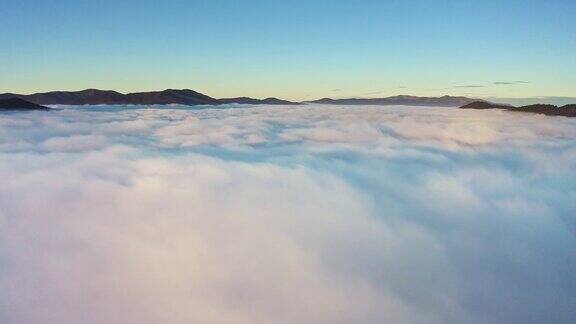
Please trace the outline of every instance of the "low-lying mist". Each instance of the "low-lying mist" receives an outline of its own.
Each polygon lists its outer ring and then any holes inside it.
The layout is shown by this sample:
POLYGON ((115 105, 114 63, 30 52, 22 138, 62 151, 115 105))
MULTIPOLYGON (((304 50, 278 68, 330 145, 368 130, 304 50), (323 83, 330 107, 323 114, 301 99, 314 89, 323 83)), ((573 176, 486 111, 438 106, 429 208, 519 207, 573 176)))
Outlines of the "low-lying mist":
POLYGON ((421 107, 348 107, 307 105, 295 107, 269 106, 222 109, 185 109, 177 107, 126 108, 116 107, 67 108, 52 112, 0 113, 0 323, 215 323, 219 324, 322 323, 568 323, 576 320, 576 119, 490 110, 484 111, 421 107))

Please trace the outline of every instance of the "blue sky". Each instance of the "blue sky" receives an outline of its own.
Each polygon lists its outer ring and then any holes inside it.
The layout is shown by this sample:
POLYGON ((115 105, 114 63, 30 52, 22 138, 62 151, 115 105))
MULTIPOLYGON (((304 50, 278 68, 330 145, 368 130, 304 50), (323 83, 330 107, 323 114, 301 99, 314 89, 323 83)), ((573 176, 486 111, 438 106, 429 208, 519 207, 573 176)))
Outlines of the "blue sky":
POLYGON ((399 94, 432 95, 459 95, 499 97, 576 96, 576 1, 429 1, 323 0, 265 1, 261 0, 161 1, 57 1, 3 0, 0 9, 0 92, 30 92, 54 90, 78 90, 86 88, 116 89, 123 92, 172 88, 191 88, 216 97, 247 95, 257 97, 275 96, 293 99, 309 99, 321 97, 375 97, 399 94))

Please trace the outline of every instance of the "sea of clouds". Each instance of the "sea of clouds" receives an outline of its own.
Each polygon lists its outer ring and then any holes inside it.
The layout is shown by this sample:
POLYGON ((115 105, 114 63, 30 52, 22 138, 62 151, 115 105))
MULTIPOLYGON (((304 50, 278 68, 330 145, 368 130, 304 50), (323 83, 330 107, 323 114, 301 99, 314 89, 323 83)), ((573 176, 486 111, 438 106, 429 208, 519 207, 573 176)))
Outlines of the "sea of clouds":
POLYGON ((482 111, 424 107, 349 107, 305 105, 191 109, 180 107, 70 107, 55 111, 0 113, 0 323, 214 323, 218 324, 367 323, 567 323, 576 321, 576 119, 491 110, 482 111))

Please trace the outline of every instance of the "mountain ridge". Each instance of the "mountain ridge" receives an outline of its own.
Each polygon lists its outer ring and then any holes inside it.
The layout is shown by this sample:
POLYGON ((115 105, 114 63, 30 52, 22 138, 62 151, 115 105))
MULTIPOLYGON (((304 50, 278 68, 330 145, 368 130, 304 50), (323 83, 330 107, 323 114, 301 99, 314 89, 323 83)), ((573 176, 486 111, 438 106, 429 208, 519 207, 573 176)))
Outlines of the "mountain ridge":
POLYGON ((78 91, 55 91, 27 94, 4 93, 0 95, 0 100, 4 99, 17 98, 39 105, 98 105, 102 104, 113 105, 161 105, 176 104, 192 106, 201 105, 243 104, 252 105, 289 105, 312 104, 341 105, 378 105, 383 106, 396 105, 419 106, 450 107, 485 109, 496 108, 507 109, 516 108, 516 112, 522 109, 526 111, 542 111, 547 114, 557 114, 555 109, 532 106, 515 107, 511 105, 493 103, 489 101, 461 96, 422 97, 409 95, 401 95, 379 98, 343 98, 339 99, 325 98, 310 101, 296 102, 272 97, 261 99, 246 97, 224 98, 218 99, 190 89, 167 89, 159 91, 135 92, 125 94, 112 90, 86 89, 78 91))
POLYGON ((272 97, 264 99, 258 99, 246 97, 217 99, 190 89, 168 89, 159 91, 137 92, 124 94, 113 90, 87 89, 78 91, 54 91, 30 94, 24 94, 6 93, 0 94, 0 99, 18 98, 24 100, 40 105, 96 105, 100 104, 119 105, 155 105, 178 104, 193 106, 198 105, 217 105, 234 103, 243 104, 269 104, 273 105, 288 104, 301 104, 272 97))
POLYGON ((349 98, 337 99, 327 98, 311 101, 306 101, 306 103, 330 104, 343 105, 401 105, 424 106, 455 107, 459 107, 479 100, 461 96, 449 96, 447 95, 439 97, 423 97, 407 95, 396 95, 398 96, 393 96, 381 98, 349 98))
POLYGON ((309 103, 355 105, 405 105, 451 107, 458 107, 479 100, 466 97, 458 96, 424 97, 402 95, 380 98, 355 98, 337 99, 327 98, 311 101, 295 102, 272 97, 261 99, 246 97, 227 98, 217 99, 190 89, 168 89, 159 91, 137 92, 124 94, 113 90, 87 89, 78 91, 57 91, 29 94, 20 94, 8 93, 0 94, 0 99, 19 98, 40 105, 95 105, 99 104, 120 105, 155 105, 178 104, 193 106, 199 105, 246 104, 291 105, 305 104, 309 103))

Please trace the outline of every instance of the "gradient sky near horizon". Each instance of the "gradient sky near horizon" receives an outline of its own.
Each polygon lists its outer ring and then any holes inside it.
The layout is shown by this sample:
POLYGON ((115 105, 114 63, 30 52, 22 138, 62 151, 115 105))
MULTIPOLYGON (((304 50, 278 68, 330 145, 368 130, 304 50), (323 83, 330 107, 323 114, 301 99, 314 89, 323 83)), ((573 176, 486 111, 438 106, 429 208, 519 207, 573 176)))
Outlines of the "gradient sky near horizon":
POLYGON ((276 1, 252 0, 83 1, 75 0, 40 1, 24 0, 3 0, 0 9, 0 92, 28 93, 53 90, 78 90, 88 88, 113 89, 123 92, 157 90, 168 88, 191 88, 215 97, 251 96, 256 97, 275 96, 290 99, 303 100, 324 97, 378 97, 401 94, 426 95, 457 95, 495 97, 576 96, 576 0, 455 1, 311 0, 276 1))

